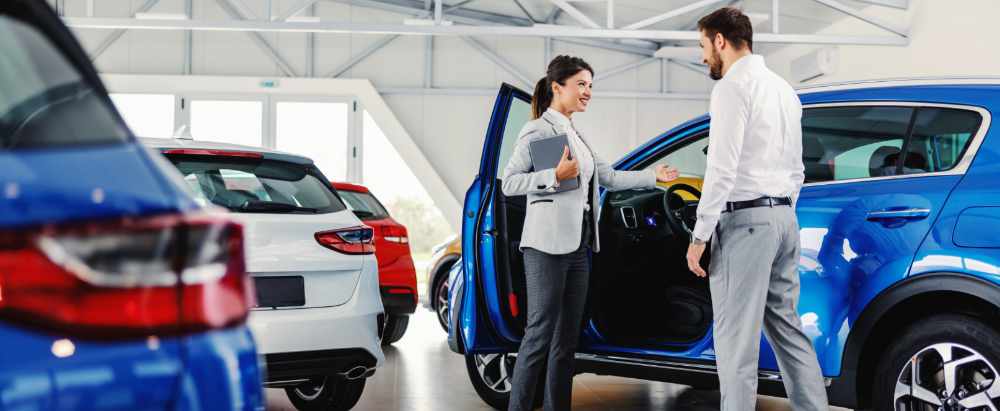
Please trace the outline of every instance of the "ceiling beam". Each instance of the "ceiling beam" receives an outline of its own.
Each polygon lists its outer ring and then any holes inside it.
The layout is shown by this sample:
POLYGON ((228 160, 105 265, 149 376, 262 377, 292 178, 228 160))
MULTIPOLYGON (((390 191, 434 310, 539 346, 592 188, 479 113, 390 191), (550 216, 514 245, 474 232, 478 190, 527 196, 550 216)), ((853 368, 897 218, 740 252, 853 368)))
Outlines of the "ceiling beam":
POLYGON ((520 0, 513 0, 514 2, 520 9, 525 15, 528 19, 535 23, 539 22, 525 7, 521 2, 520 0))
MULTIPOLYGON (((467 9, 456 9, 452 11, 446 10, 449 20, 459 23, 476 24, 486 23, 519 26, 531 26, 533 22, 525 18, 489 12, 467 9)), ((407 0, 329 0, 337 3, 403 14, 414 15, 428 11, 423 8, 423 1, 407 0)), ((463 4, 459 2, 456 6, 463 4)))
POLYGON ((288 9, 287 11, 273 20, 284 21, 311 7, 320 0, 300 0, 299 2, 288 9))
MULTIPOLYGON (((101 55, 116 42, 126 33, 127 29, 118 29, 113 32, 104 38, 90 55, 92 60, 96 60, 101 55)), ((149 0, 136 10, 136 13, 142 13, 147 12, 159 2, 159 0, 149 0)))
POLYGON ((524 87, 529 87, 534 84, 528 77, 498 54, 476 39, 469 37, 460 37, 464 40, 495 64, 502 68, 520 81, 524 87))
MULTIPOLYGON (((447 8, 444 12, 449 13, 448 19, 456 23, 472 25, 494 25, 499 24, 513 26, 523 26, 528 27, 533 26, 533 22, 525 18, 514 16, 463 9, 452 13, 447 8)), ((422 16, 426 16, 427 11, 423 8, 404 5, 414 0, 329 0, 345 4, 385 11, 422 16)), ((652 55, 642 51, 635 53, 631 45, 622 45, 617 42, 609 40, 592 40, 592 46, 644 55, 652 55), (604 46, 596 45, 603 42, 604 46)), ((563 11, 554 5, 552 11, 545 21, 550 24, 554 24, 554 20, 563 11)), ((646 43, 645 47, 654 51, 660 46, 654 42, 641 40, 630 40, 639 43, 646 43)), ((456 4, 451 7, 457 7, 466 4, 468 0, 456 4)), ((415 4, 420 5, 419 1, 415 4)))
POLYGON ((720 3, 728 0, 703 0, 695 3, 680 7, 670 11, 632 24, 624 27, 624 29, 634 30, 639 29, 685 14, 716 4, 720 3))
POLYGON ((578 9, 570 4, 565 0, 549 0, 555 5, 578 22, 591 29, 598 29, 602 27, 595 22, 578 9))
POLYGON ((455 10, 459 9, 466 5, 475 1, 477 0, 465 0, 458 3, 451 5, 444 9, 444 13, 450 13, 455 10))
MULTIPOLYGON (((457 96, 494 96, 498 93, 496 88, 407 88, 379 87, 378 92, 382 95, 434 95, 457 96)), ((594 92, 595 99, 648 99, 671 100, 686 100, 705 101, 709 100, 709 95, 701 93, 681 93, 669 92, 665 93, 653 92, 625 91, 605 91, 594 92)))
MULTIPOLYGON (((293 77, 299 76, 291 66, 281 55, 263 36, 260 32, 255 31, 251 31, 247 33, 259 48, 274 61, 277 66, 286 76, 293 77)), ((225 13, 235 20, 227 22, 234 23, 240 23, 269 24, 268 22, 252 21, 247 20, 248 16, 244 14, 229 0, 216 0, 217 4, 222 8, 225 13)), ((191 30, 197 30, 192 27, 191 30)))
POLYGON ((326 77, 338 77, 377 51, 381 49, 400 36, 398 35, 386 35, 367 48, 351 58, 351 59, 340 66, 336 69, 329 73, 326 77))
POLYGON ((659 60, 659 58, 653 57, 642 59, 615 67, 602 72, 594 76, 593 80, 596 82, 630 70, 638 68, 642 66, 659 60))
POLYGON ((909 7, 909 0, 855 0, 857 2, 888 7, 895 8, 903 10, 907 10, 909 7))
MULTIPOLYGON (((427 35, 450 36, 499 36, 583 38, 598 39, 637 39, 697 42, 701 34, 696 31, 654 30, 587 29, 576 27, 552 26, 524 27, 498 26, 469 26, 465 25, 435 26, 375 23, 327 22, 271 22, 240 20, 143 20, 128 18, 98 18, 77 17, 63 19, 67 25, 76 28, 113 29, 174 30, 218 31, 313 33, 427 35)), ((896 36, 869 36, 759 33, 754 36, 754 43, 797 44, 863 45, 903 46, 908 44, 908 38, 896 36)))
POLYGON ((896 25, 873 16, 867 15, 862 11, 849 6, 838 0, 813 0, 813 1, 854 17, 858 19, 903 37, 907 37, 908 33, 907 29, 899 27, 896 25))

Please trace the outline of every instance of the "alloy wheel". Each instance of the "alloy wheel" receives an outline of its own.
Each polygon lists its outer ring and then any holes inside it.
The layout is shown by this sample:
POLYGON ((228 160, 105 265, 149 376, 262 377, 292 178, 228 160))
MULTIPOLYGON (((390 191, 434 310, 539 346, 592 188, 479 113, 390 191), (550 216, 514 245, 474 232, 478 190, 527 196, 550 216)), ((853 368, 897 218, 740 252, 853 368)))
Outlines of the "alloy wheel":
POLYGON ((448 293, 448 286, 447 279, 443 279, 437 289, 436 295, 435 297, 437 301, 437 307, 436 311, 441 324, 450 324, 449 320, 448 293))
POLYGON ((485 385, 495 392, 500 393, 509 393, 511 390, 511 378, 513 373, 516 355, 509 353, 501 354, 479 354, 475 355, 475 364, 481 380, 485 385))
POLYGON ((1000 399, 1000 384, 996 368, 985 356, 970 348, 959 344, 949 343, 938 343, 920 350, 905 365, 897 377, 893 398, 894 408, 898 411, 925 411, 998 410, 997 404, 1000 399))

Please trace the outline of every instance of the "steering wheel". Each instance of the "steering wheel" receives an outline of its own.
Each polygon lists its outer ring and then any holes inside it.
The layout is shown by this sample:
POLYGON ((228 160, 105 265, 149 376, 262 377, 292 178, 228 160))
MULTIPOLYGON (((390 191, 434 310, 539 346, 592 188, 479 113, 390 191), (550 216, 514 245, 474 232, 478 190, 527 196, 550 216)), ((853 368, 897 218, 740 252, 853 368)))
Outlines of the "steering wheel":
POLYGON ((694 228, 697 216, 696 213, 698 202, 688 202, 675 192, 686 192, 700 199, 701 195, 701 191, 694 187, 683 183, 677 183, 669 187, 663 197, 663 208, 666 215, 666 221, 674 233, 685 233, 690 236, 694 228))

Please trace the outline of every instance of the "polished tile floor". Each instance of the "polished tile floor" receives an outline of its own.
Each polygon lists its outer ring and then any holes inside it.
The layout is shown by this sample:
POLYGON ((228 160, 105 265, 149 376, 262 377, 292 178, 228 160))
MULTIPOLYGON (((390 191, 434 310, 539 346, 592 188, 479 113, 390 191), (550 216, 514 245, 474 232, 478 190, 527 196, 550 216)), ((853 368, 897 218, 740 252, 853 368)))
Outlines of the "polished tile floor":
MULTIPOLYGON (((445 335, 431 311, 419 308, 411 319, 407 334, 394 345, 385 348, 386 362, 368 382, 362 397, 355 409, 359 411, 390 410, 435 411, 460 410, 491 410, 479 398, 469 382, 463 358, 448 349, 445 335)), ((684 386, 631 379, 583 374, 574 379, 573 410, 591 410, 718 410, 718 391, 697 391, 684 386)), ((282 389, 266 389, 268 410, 294 410, 282 389)), ((761 396, 758 405, 758 410, 791 410, 787 400, 761 396)))

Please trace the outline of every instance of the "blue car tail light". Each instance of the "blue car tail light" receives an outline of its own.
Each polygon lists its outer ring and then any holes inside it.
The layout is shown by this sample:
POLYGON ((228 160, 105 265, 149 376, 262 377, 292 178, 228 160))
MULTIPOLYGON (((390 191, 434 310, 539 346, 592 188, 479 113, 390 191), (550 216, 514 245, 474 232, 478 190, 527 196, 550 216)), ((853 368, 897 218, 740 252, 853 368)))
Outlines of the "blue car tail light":
POLYGON ((104 222, 47 225, 30 229, 0 231, 0 318, 46 330, 84 338, 114 339, 183 334, 233 325, 244 321, 255 300, 252 282, 247 278, 244 259, 242 226, 209 213, 192 215, 168 215, 149 218, 127 218, 104 222))

